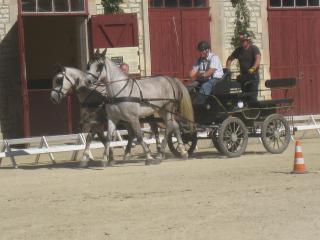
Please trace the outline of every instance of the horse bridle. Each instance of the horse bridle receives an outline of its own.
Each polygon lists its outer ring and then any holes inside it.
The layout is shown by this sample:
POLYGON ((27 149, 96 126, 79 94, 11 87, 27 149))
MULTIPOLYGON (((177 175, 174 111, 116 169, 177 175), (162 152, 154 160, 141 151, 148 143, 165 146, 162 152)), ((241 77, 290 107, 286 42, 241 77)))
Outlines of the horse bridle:
MULTIPOLYGON (((69 90, 65 88, 63 88, 63 81, 59 89, 52 88, 52 91, 58 93, 59 98, 62 98, 67 96, 68 94, 68 92, 69 90), (67 93, 64 93, 63 90, 67 91, 67 93), (62 97, 59 96, 61 95, 62 97)), ((61 73, 64 79, 65 78, 70 84, 72 89, 74 86, 74 84, 66 74, 64 69, 62 72, 61 70, 61 73)))
MULTIPOLYGON (((92 76, 95 80, 95 82, 93 84, 97 83, 101 75, 104 68, 105 68, 106 72, 107 71, 105 61, 103 58, 102 63, 98 58, 97 61, 98 65, 104 64, 102 66, 104 67, 100 70, 98 75, 96 75, 92 73, 87 70, 86 73, 88 75, 92 76)), ((92 64, 91 62, 90 66, 92 64)))

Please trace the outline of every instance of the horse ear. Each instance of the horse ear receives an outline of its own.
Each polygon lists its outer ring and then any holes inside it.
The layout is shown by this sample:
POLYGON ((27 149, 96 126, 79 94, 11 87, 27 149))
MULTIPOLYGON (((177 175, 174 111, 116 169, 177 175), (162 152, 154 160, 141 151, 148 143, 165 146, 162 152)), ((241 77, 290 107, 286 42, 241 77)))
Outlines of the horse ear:
POLYGON ((103 52, 102 51, 101 56, 105 57, 106 55, 106 53, 107 49, 105 48, 103 52))
POLYGON ((94 54, 95 55, 101 54, 100 53, 100 52, 99 48, 97 48, 94 54))

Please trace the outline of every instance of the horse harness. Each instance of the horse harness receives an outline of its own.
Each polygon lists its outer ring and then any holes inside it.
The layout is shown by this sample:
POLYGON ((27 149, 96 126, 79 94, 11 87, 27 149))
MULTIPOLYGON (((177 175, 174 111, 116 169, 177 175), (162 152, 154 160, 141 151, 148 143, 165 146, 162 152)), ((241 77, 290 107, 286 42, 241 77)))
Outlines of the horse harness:
MULTIPOLYGON (((179 102, 176 98, 176 93, 174 87, 172 83, 169 79, 165 77, 165 78, 170 84, 172 88, 174 98, 173 99, 163 98, 144 98, 143 95, 141 88, 137 81, 137 79, 131 78, 122 79, 116 80, 110 83, 103 83, 103 85, 110 85, 117 82, 122 81, 126 81, 126 83, 120 90, 120 91, 113 96, 105 96, 104 104, 115 104, 123 102, 134 102, 161 109, 157 105, 150 103, 153 101, 160 101, 179 102), (123 90, 129 85, 131 79, 133 83, 131 87, 130 93, 128 97, 118 97, 123 90), (138 88, 140 97, 132 97, 131 95, 133 91, 135 84, 138 88)), ((86 73, 91 76, 97 81, 98 81, 102 73, 103 68, 104 68, 105 68, 107 72, 106 65, 106 64, 104 60, 97 59, 98 65, 104 65, 102 66, 104 67, 98 70, 100 70, 98 75, 92 74, 91 72, 87 71, 86 73)), ((100 83, 93 83, 95 85, 100 83)))

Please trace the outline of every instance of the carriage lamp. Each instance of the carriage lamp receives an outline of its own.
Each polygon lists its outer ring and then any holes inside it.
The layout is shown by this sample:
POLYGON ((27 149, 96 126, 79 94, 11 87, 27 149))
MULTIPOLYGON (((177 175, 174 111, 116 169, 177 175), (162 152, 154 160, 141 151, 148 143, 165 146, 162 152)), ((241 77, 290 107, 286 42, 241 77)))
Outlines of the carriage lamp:
POLYGON ((244 106, 244 105, 243 101, 238 101, 237 105, 239 109, 240 108, 243 108, 244 106))

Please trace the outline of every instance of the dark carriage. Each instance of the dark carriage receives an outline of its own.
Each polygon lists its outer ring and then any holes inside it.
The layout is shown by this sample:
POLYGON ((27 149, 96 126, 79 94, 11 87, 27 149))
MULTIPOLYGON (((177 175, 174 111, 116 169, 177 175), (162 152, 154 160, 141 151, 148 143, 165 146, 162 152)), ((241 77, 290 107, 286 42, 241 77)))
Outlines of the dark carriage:
MULTIPOLYGON (((237 157, 244 153, 246 149, 248 141, 248 137, 259 137, 267 151, 274 154, 279 154, 286 150, 290 141, 290 127, 288 122, 283 115, 291 115, 292 98, 287 98, 258 101, 251 100, 251 93, 242 93, 237 82, 232 80, 230 72, 226 71, 223 78, 217 82, 211 95, 206 97, 205 104, 197 105, 195 100, 199 92, 195 89, 190 91, 193 102, 197 131, 205 129, 209 130, 207 138, 211 138, 214 146, 221 153, 229 157, 237 157)), ((295 86, 296 80, 291 77, 286 79, 272 79, 265 82, 266 87, 272 89, 281 89, 285 91, 295 86)), ((185 131, 182 125, 182 134, 183 140, 187 147, 190 156, 196 148, 198 138, 196 133, 192 133, 185 131)), ((176 143, 169 137, 169 149, 178 157, 179 153, 176 149, 176 143)))

